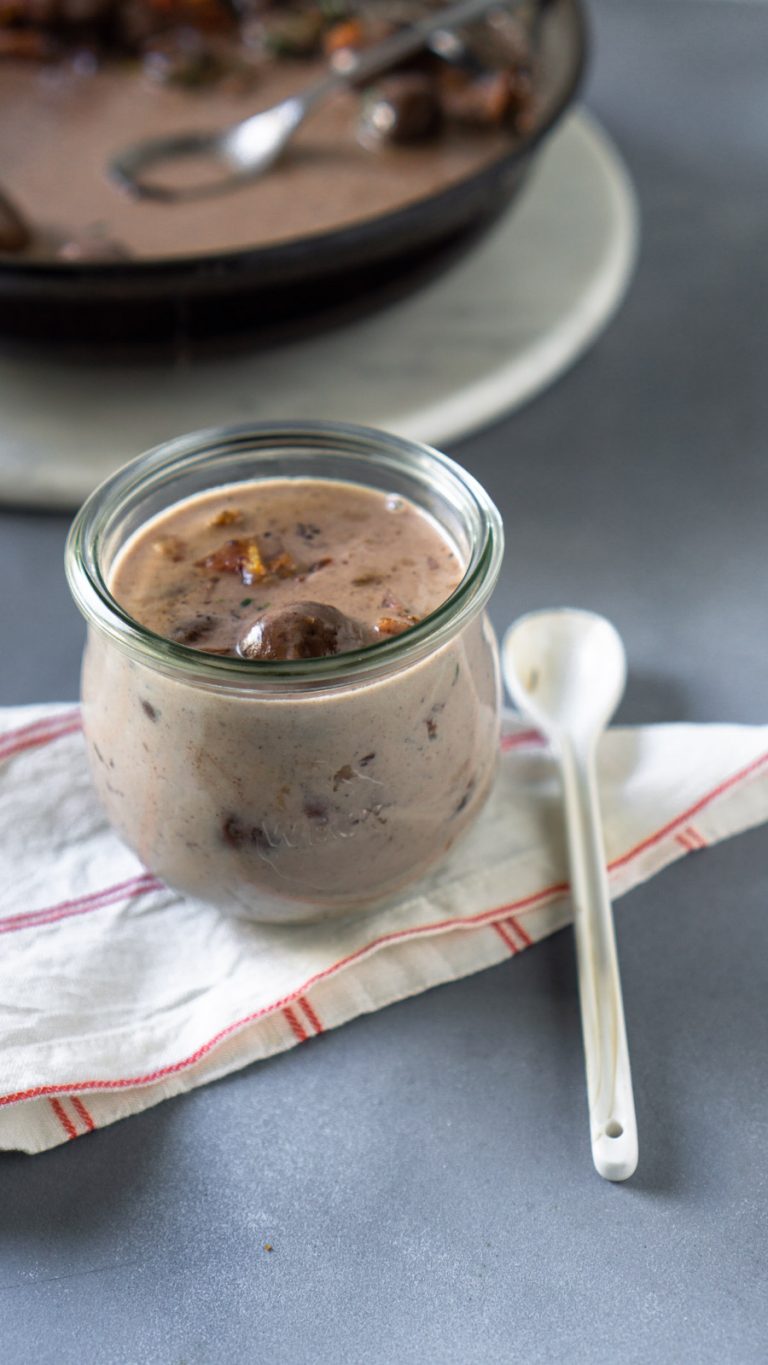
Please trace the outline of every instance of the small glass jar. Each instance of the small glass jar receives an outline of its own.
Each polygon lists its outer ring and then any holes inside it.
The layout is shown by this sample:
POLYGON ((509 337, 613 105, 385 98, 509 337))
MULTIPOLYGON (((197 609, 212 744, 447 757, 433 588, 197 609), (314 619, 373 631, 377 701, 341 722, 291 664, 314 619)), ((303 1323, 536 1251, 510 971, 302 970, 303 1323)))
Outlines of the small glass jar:
POLYGON ((112 824, 148 868, 171 885, 227 911, 265 921, 289 922, 361 910, 389 899, 440 859, 478 814, 493 782, 498 748, 500 693, 497 644, 484 609, 498 576, 503 548, 502 520, 486 493, 461 467, 433 449, 377 431, 332 423, 244 426, 203 432, 168 442, 122 468, 92 495, 75 518, 66 550, 70 589, 89 626, 82 678, 83 723, 95 785, 112 824), (264 479, 309 477, 357 483, 407 498, 439 523, 466 567, 461 584, 443 604, 407 632, 367 648, 327 658, 268 663, 211 655, 158 636, 132 619, 109 592, 110 570, 127 539, 150 518, 178 501, 215 487, 264 479))

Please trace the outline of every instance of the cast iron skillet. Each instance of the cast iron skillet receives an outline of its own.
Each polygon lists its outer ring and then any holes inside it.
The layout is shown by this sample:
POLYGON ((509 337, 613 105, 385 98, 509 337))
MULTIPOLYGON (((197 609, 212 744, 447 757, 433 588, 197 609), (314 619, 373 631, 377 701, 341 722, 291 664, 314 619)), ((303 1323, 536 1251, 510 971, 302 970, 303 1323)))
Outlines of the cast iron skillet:
POLYGON ((266 343, 299 329, 303 332, 389 300, 445 265, 517 195, 543 142, 575 98, 585 66, 586 38, 582 0, 548 0, 540 33, 542 116, 532 133, 505 155, 451 187, 399 210, 341 229, 250 250, 123 263, 81 263, 0 262, 0 337, 8 341, 69 347, 73 352, 204 348, 218 340, 239 338, 266 343))

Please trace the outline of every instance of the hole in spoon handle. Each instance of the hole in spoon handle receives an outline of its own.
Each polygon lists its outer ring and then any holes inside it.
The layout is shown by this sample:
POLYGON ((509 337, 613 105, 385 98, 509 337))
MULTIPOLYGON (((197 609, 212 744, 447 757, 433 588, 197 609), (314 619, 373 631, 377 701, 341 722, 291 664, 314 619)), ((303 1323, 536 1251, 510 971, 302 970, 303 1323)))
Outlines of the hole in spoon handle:
POLYGON ((602 1134, 593 1139, 592 1146, 593 1161, 598 1174, 610 1181, 619 1182, 630 1178, 635 1172, 638 1162, 638 1144, 636 1128, 634 1122, 623 1124, 614 1118, 607 1125, 602 1134))

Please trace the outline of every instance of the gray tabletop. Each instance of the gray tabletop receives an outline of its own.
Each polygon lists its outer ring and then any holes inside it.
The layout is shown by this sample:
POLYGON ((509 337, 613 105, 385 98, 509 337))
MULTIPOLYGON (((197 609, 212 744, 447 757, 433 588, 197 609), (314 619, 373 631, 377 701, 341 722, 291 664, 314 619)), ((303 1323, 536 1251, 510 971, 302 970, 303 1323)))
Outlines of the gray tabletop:
MULTIPOLYGON (((768 839, 758 830, 679 863, 620 902, 617 916, 641 1141, 638 1176, 625 1187, 603 1184, 591 1170, 571 937, 564 932, 508 964, 366 1018, 282 1057, 43 1156, 0 1158, 0 1305, 4 1363, 273 1361, 277 1365, 534 1362, 763 1362, 768 1356, 766 1249, 768 839)), ((509 548, 495 607, 497 625, 523 609, 569 601, 607 612, 625 636, 632 668, 622 719, 764 721, 768 694, 766 600, 768 222, 765 193, 768 6, 680 0, 601 0, 594 8, 597 48, 588 101, 619 141, 637 181, 644 222, 640 271, 623 312, 588 357, 546 396, 455 451, 495 496, 507 520, 509 548)), ((0 702, 73 697, 82 633, 62 582, 63 517, 3 516, 0 549, 0 702)))

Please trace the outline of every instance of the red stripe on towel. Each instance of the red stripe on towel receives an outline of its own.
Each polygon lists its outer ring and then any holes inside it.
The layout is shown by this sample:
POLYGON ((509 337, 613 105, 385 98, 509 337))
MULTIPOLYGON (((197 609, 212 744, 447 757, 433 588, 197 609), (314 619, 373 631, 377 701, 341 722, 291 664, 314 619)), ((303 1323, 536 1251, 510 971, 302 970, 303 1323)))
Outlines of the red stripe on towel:
POLYGON ((506 752, 514 748, 525 745, 534 745, 543 746, 547 743, 538 731, 532 729, 519 733, 502 735, 500 745, 502 752, 506 752))
POLYGON ((316 1035, 324 1032, 324 1028, 317 1014, 305 996, 302 996, 297 999, 297 1003, 303 1011, 316 1035))
POLYGON ((282 1012, 294 1035, 300 1042, 306 1041, 309 1035, 303 1025, 290 1007, 284 1007, 282 1012))
POLYGON ((650 836, 609 864, 609 870, 613 870, 626 864, 642 852, 653 846, 672 833, 723 794, 751 776, 768 762, 768 751, 744 768, 722 782, 688 809, 650 836))
POLYGON ((697 851, 707 846, 706 842, 701 834, 692 826, 689 826, 675 836, 677 842, 687 851, 697 851))
POLYGON ((72 723, 80 720, 80 713, 79 708, 73 708, 57 715, 43 716, 36 721, 5 731, 0 737, 0 748, 3 748, 27 737, 38 735, 63 725, 72 723))
POLYGON ((82 728, 80 718, 60 718, 55 722, 48 722, 44 728, 37 726, 24 727, 0 738, 0 763, 24 751, 37 747, 41 747, 60 738, 78 731, 82 728))
POLYGON ((147 872, 123 882, 77 898, 0 920, 0 933, 7 933, 30 927, 36 927, 54 923, 62 919, 99 909, 136 895, 162 888, 162 883, 151 874, 147 872))
POLYGON ((77 1137, 77 1130, 58 1099, 50 1098, 49 1103, 61 1126, 67 1134, 70 1140, 77 1137))
POLYGON ((531 946, 533 942, 531 937, 514 916, 510 916, 507 922, 513 929, 525 947, 531 946))
POLYGON ((516 955, 519 950, 516 944, 509 934, 504 925, 500 922, 496 922, 491 927, 503 941, 509 950, 511 956, 516 955))
POLYGON ((76 1112, 88 1131, 95 1131, 96 1125, 89 1111, 81 1100, 76 1096, 70 1096, 70 1103, 76 1112))

